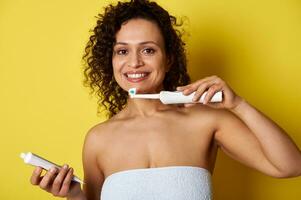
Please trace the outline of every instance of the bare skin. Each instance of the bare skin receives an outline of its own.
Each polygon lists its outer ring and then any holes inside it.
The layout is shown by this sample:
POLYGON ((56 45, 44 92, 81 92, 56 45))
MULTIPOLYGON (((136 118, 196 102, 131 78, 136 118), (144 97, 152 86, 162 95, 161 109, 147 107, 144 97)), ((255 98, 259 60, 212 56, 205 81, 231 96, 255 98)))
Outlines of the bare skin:
POLYGON ((214 116, 208 116, 210 108, 202 106, 197 107, 201 113, 199 115, 195 112, 196 108, 190 108, 171 106, 150 116, 138 117, 129 118, 125 111, 107 123, 101 125, 96 129, 106 130, 105 133, 100 133, 102 140, 107 141, 103 150, 99 150, 99 165, 103 170, 105 178, 116 172, 128 169, 143 168, 147 168, 178 165, 187 166, 196 166, 208 169, 212 174, 214 167, 217 150, 217 144, 213 141, 215 128, 214 123, 214 116), (198 117, 199 123, 194 123, 194 117, 198 117))
MULTIPOLYGON (((95 198, 99 197, 104 182, 107 177, 117 172, 133 169, 173 166, 195 166, 204 168, 208 170, 213 174, 218 149, 220 149, 232 158, 249 167, 276 178, 283 178, 300 176, 301 170, 296 168, 297 170, 292 173, 280 170, 270 159, 262 149, 262 144, 255 135, 237 115, 230 111, 225 109, 216 109, 205 105, 197 104, 193 106, 184 107, 182 106, 167 106, 158 110, 150 115, 131 116, 131 114, 125 110, 116 115, 108 121, 97 125, 90 130, 86 137, 83 156, 90 154, 90 158, 83 159, 84 168, 87 173, 85 180, 91 183, 83 187, 87 195, 95 198), (92 167, 93 159, 98 167, 92 167)), ((288 139, 287 143, 287 147, 288 154, 295 153, 297 160, 286 157, 288 161, 296 163, 300 162, 300 153, 298 149, 294 144, 287 136, 283 135, 283 140, 288 139)))
MULTIPOLYGON (((263 114, 234 92, 223 80, 216 76, 209 76, 177 89, 187 95, 196 91, 195 97, 197 101, 204 92, 208 91, 204 104, 164 105, 158 100, 128 99, 126 107, 110 119, 91 128, 86 136, 83 148, 84 185, 82 191, 78 185, 70 186, 72 172, 66 176, 67 171, 61 171, 59 175, 49 172, 42 178, 38 172, 33 172, 32 183, 54 194, 74 200, 85 199, 94 200, 99 199, 103 183, 107 177, 117 172, 133 169, 175 166, 195 166, 207 169, 213 174, 218 147, 232 158, 247 166, 270 176, 280 178, 301 176, 301 152, 289 137, 287 133, 274 122, 263 114), (219 103, 211 103, 207 101, 218 91, 223 91, 223 101, 219 103)), ((165 54, 164 41, 159 29, 154 23, 143 19, 131 19, 121 27, 120 31, 116 35, 116 42, 112 59, 114 76, 118 84, 127 92, 129 88, 136 87, 139 93, 156 93, 162 90, 165 73, 168 72, 172 59, 165 54), (127 73, 138 73, 148 72, 147 76, 143 81, 137 82, 128 81, 127 73)))
MULTIPOLYGON (((94 182, 93 186, 97 181, 98 187, 93 191, 95 199, 100 196, 101 187, 105 179, 112 174, 117 172, 131 169, 161 167, 170 166, 195 166, 204 168, 213 173, 218 147, 214 140, 215 123, 214 114, 209 112, 214 109, 205 106, 199 105, 194 107, 172 106, 163 106, 155 112, 148 116, 131 116, 126 109, 122 111, 109 120, 94 127, 90 130, 86 138, 86 144, 84 148, 84 155, 93 155, 96 157, 90 159, 84 160, 84 166, 86 166, 86 171, 90 170, 91 174, 99 174, 99 176, 94 178, 86 176, 88 181, 94 182), (97 160, 97 168, 92 169, 91 160, 97 160)), ((89 194, 89 188, 84 188, 89 194)))
MULTIPOLYGON (((239 96, 221 79, 216 76, 207 77, 177 89, 187 95, 196 91, 196 101, 206 90, 208 91, 205 101, 206 105, 196 104, 188 104, 183 106, 165 105, 158 100, 128 99, 126 107, 111 119, 90 129, 86 137, 83 152, 83 163, 85 174, 85 179, 88 184, 84 185, 85 194, 92 199, 98 199, 105 179, 116 172, 133 169, 170 166, 196 166, 208 169, 213 174, 214 166, 218 148, 234 159, 245 165, 271 176, 280 178, 297 176, 301 175, 301 169, 293 166, 301 166, 301 155, 299 150, 282 129, 239 96), (218 91, 223 91, 224 97, 221 103, 211 103, 207 101, 218 91)), ((164 43, 158 27, 152 22, 141 19, 132 19, 122 27, 116 36, 117 44, 114 48, 113 65, 115 78, 119 85, 126 91, 130 88, 135 87, 139 93, 156 93, 162 90, 162 82, 165 74, 169 69, 169 58, 164 53, 164 43), (127 80, 124 75, 128 71, 151 72, 147 79, 138 83, 132 83, 127 80), (143 50, 148 48, 157 50, 152 53, 143 50), (148 41, 154 41, 149 45, 143 45, 148 41)))

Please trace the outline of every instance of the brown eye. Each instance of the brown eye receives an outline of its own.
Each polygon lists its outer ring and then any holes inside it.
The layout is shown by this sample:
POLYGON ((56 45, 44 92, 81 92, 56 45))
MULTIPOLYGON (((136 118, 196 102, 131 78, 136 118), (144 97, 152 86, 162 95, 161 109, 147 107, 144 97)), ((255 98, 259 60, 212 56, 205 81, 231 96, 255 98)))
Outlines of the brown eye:
POLYGON ((116 51, 118 55, 123 55, 127 54, 127 50, 123 49, 119 50, 116 51))
POLYGON ((147 48, 143 50, 143 53, 148 54, 154 54, 155 52, 155 50, 151 48, 147 48))

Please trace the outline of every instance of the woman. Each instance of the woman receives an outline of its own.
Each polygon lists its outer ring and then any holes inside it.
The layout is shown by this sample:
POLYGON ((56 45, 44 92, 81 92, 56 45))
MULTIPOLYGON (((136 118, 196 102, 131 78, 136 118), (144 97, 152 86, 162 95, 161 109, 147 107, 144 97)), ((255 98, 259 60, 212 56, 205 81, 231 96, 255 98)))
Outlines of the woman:
POLYGON ((40 187, 56 196, 72 199, 106 200, 123 199, 211 199, 211 177, 213 173, 218 147, 234 159, 269 176, 280 178, 301 176, 301 152, 284 130, 238 95, 220 78, 216 76, 207 77, 190 84, 190 80, 186 70, 186 60, 184 48, 180 33, 173 28, 177 26, 176 19, 154 2, 138 0, 107 6, 104 14, 99 16, 94 32, 86 48, 86 53, 84 57, 88 62, 88 66, 85 70, 86 82, 101 98, 100 103, 108 109, 110 119, 91 128, 86 136, 83 151, 84 184, 82 192, 80 184, 71 181, 73 173, 72 168, 53 169, 46 173, 44 177, 40 177, 42 169, 37 166, 31 178, 31 183, 40 187), (186 95, 196 92, 195 98, 196 102, 204 92, 208 91, 204 104, 164 105, 159 100, 133 99, 128 97, 127 91, 133 87, 137 88, 138 93, 157 93, 163 90, 178 90, 186 95), (223 91, 223 101, 219 103, 210 103, 210 98, 218 91, 223 91))

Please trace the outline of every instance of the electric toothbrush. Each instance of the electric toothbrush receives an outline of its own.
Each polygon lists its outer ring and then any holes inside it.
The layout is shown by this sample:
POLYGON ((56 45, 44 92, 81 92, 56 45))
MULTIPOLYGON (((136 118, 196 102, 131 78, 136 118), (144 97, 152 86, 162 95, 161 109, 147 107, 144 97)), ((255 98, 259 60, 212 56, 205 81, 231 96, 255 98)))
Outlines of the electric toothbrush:
MULTIPOLYGON (((172 104, 191 103, 203 103, 206 95, 207 93, 207 91, 203 93, 199 100, 199 101, 196 102, 192 101, 192 100, 194 96, 195 92, 194 92, 189 95, 185 95, 180 91, 173 91, 175 92, 169 91, 161 91, 160 93, 154 94, 136 94, 137 91, 136 88, 130 88, 128 92, 129 92, 130 98, 134 98, 153 99, 158 99, 164 104, 172 104)), ((221 102, 222 100, 222 91, 219 91, 215 93, 211 99, 210 102, 221 102)))

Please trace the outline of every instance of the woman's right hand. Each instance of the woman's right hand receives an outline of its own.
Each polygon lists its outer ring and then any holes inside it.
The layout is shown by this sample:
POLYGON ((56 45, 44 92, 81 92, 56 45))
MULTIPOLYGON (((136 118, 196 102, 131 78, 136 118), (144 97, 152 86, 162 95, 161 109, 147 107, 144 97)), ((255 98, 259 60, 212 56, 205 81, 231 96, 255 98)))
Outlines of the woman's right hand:
POLYGON ((81 188, 80 183, 72 181, 71 182, 73 175, 73 169, 71 168, 68 169, 68 165, 63 165, 65 166, 60 168, 54 167, 50 168, 50 170, 48 170, 44 176, 40 176, 43 170, 44 169, 40 167, 36 167, 34 170, 30 180, 31 184, 40 186, 40 188, 52 194, 57 197, 70 198, 75 197, 81 194, 82 192, 81 188))

